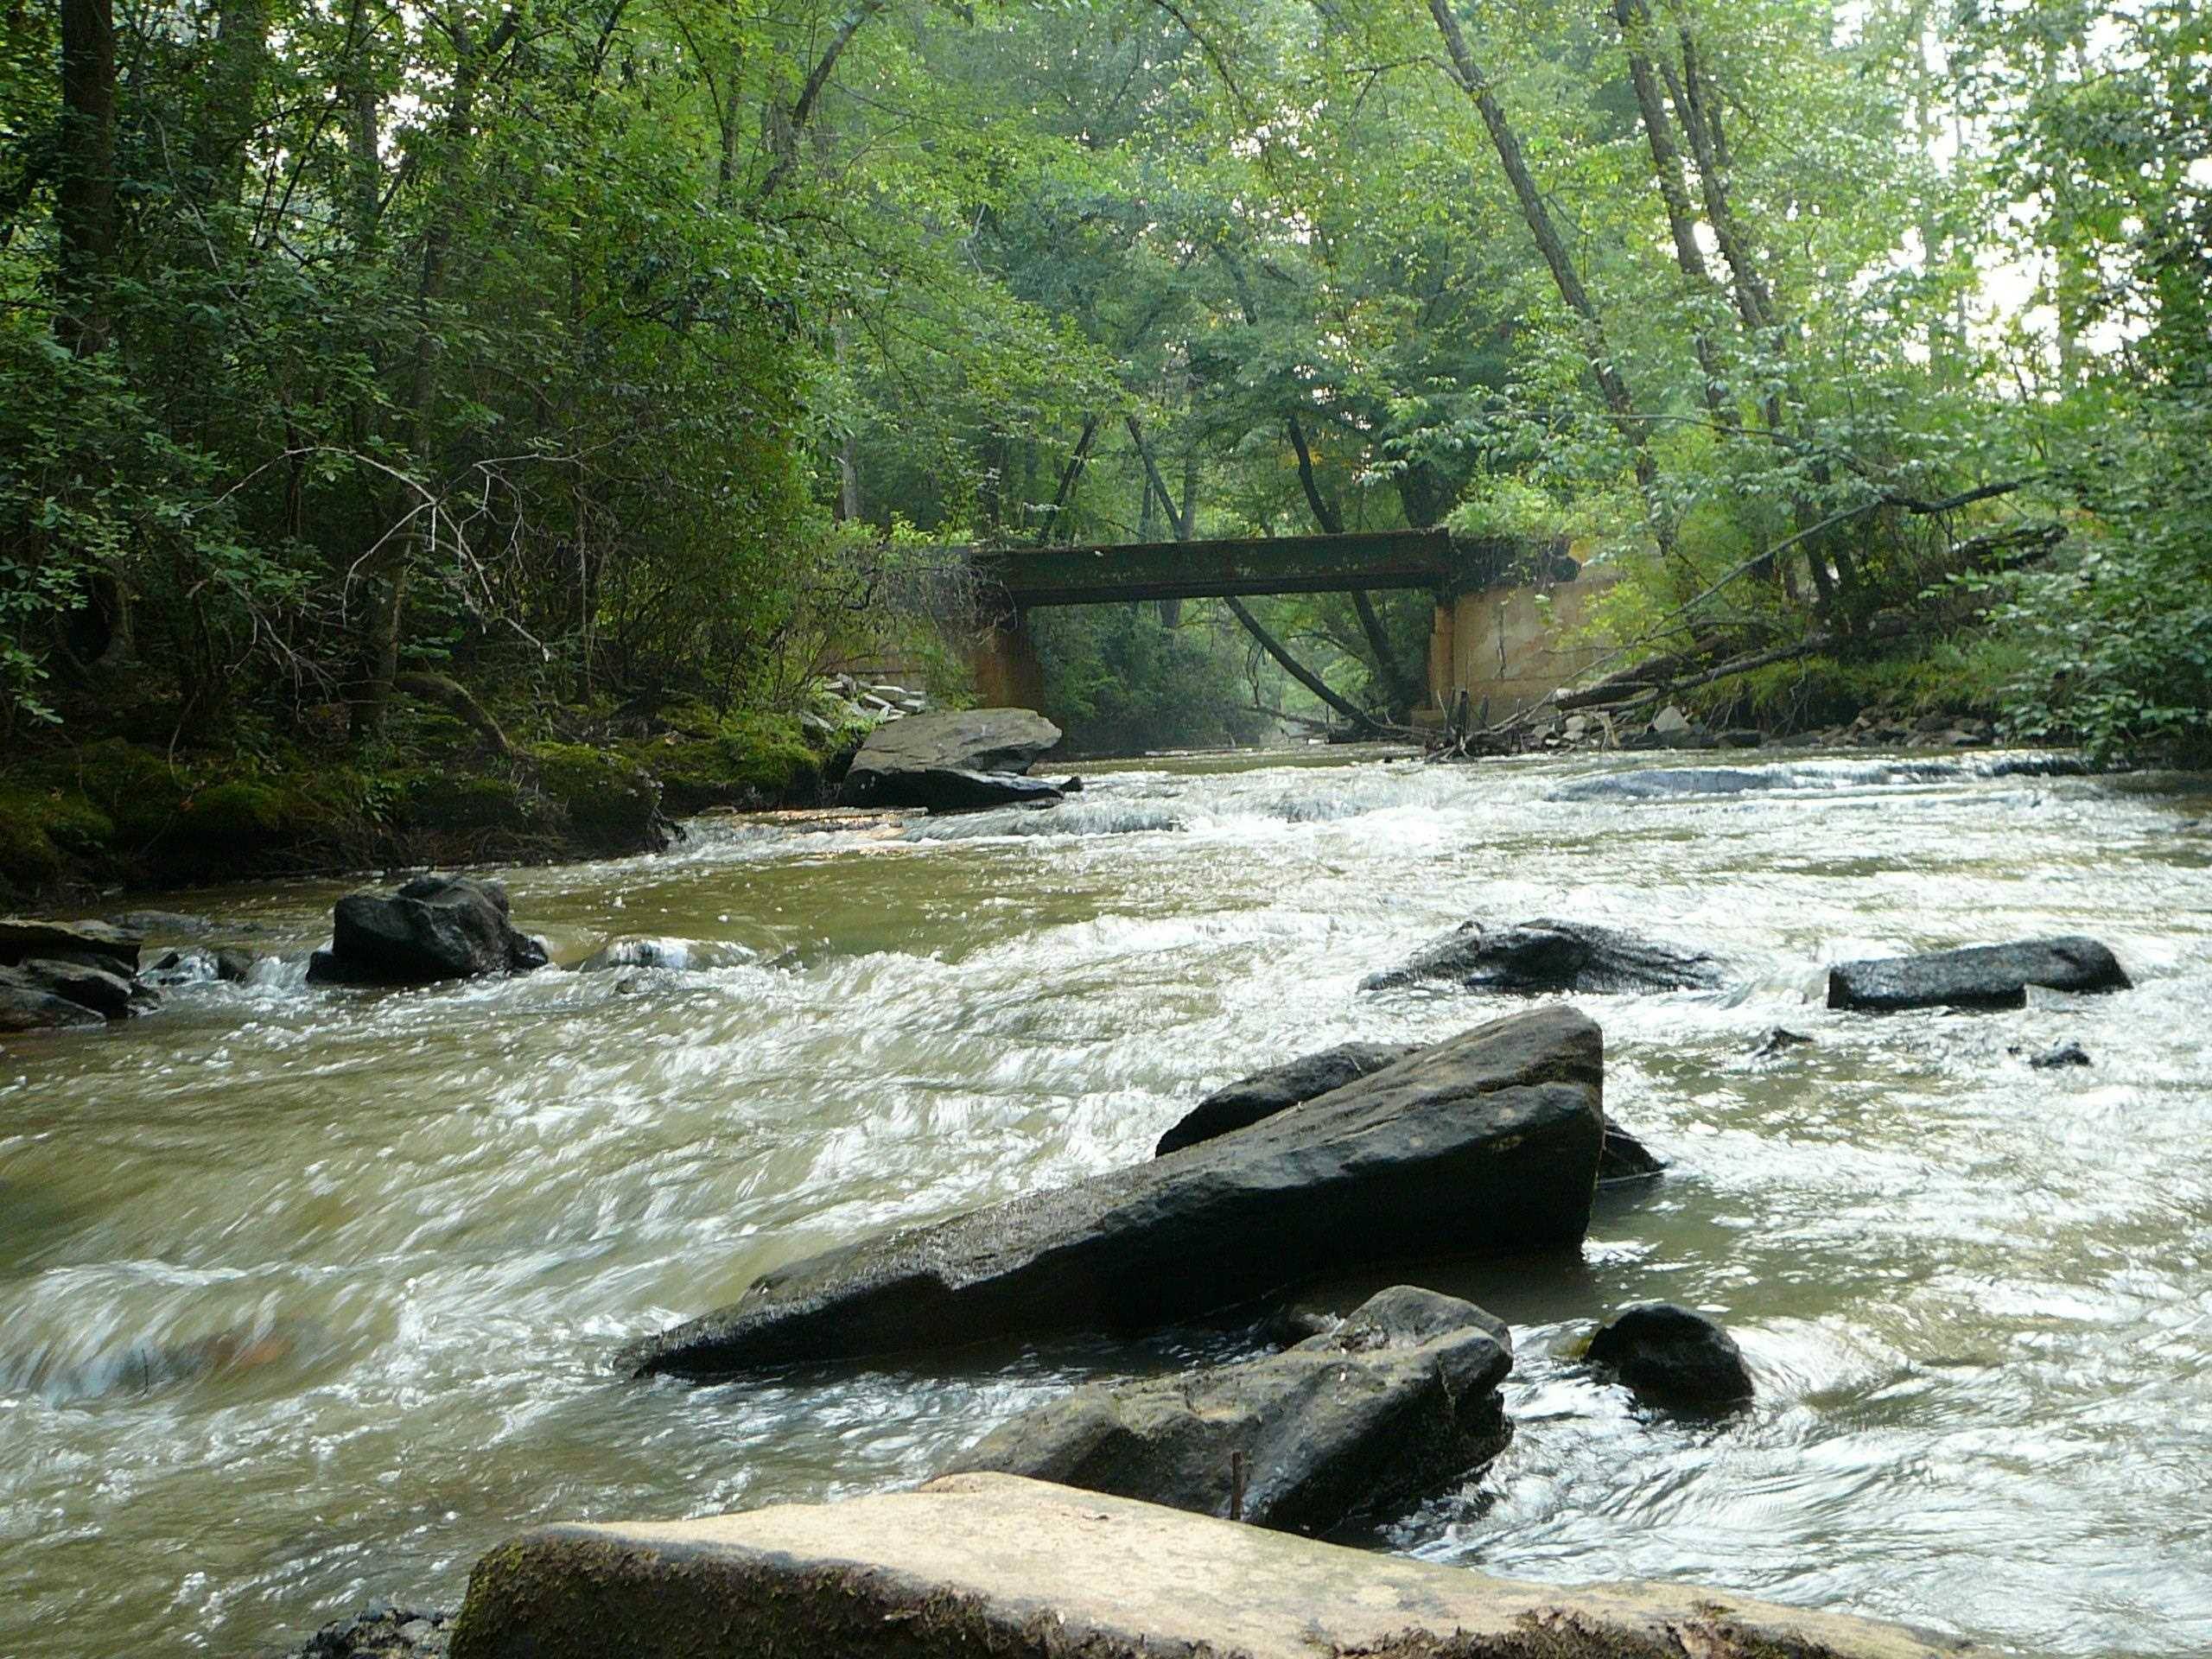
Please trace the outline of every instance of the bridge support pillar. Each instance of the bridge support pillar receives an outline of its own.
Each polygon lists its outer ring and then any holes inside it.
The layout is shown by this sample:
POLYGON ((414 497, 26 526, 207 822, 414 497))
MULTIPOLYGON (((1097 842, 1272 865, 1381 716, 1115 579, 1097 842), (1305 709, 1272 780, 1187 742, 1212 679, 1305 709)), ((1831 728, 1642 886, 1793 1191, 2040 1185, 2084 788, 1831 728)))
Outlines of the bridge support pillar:
POLYGON ((1039 709, 1044 701, 1044 678, 1042 666, 1024 613, 1018 611, 985 626, 971 649, 969 659, 980 706, 1039 709))
POLYGON ((1429 648, 1429 708, 1421 712, 1426 721, 1442 723, 1459 690, 1468 693, 1471 718, 1492 722, 1522 710, 1595 664, 1601 653, 1599 646, 1576 642, 1575 636, 1591 619, 1592 606, 1618 577, 1615 570, 1586 566, 1575 580, 1470 592, 1437 602, 1429 648))

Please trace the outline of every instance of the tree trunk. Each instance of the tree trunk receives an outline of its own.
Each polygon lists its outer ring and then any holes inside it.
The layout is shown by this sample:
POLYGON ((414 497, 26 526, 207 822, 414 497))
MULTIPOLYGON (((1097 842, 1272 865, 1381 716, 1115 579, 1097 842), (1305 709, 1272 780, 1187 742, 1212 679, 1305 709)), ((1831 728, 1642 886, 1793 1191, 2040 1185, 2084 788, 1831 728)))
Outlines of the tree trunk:
MULTIPOLYGON (((194 144, 202 201, 212 207, 226 211, 238 206, 245 179, 248 144, 258 122, 259 97, 267 67, 270 24, 268 0, 222 0, 214 47, 202 92, 203 99, 194 144)), ((220 234, 220 219, 213 227, 220 234)))
MULTIPOLYGON (((1356 588, 1350 591, 1353 607, 1378 678, 1382 682, 1393 721, 1404 722, 1418 698, 1394 658, 1387 635, 1367 591, 1356 588)), ((1342 514, 1320 490, 1306 435, 1296 413, 1287 415, 1287 429, 1295 454, 1302 486, 1315 523, 1326 534, 1343 534, 1342 514)))
POLYGON ((54 218, 59 246, 56 336, 75 356, 99 353, 109 342, 112 326, 108 291, 117 239, 116 184, 114 175, 116 59, 112 0, 60 0, 60 139, 54 218))
MULTIPOLYGON (((1662 99, 1657 76, 1639 38, 1649 21, 1639 0, 1615 0, 1614 12, 1626 48, 1631 79, 1652 159, 1655 183, 1664 207, 1680 269, 1694 304, 1719 297, 1720 291, 1709 270, 1696 238, 1694 219, 1681 154, 1673 137, 1673 124, 1662 99)), ((1718 423, 1732 427, 1736 423, 1734 409, 1727 395, 1713 343, 1701 321, 1694 336, 1694 347, 1701 370, 1703 398, 1718 423)))
POLYGON ((1562 300, 1584 327, 1588 365, 1617 430, 1631 448, 1635 474, 1644 497, 1655 536, 1664 548, 1671 543, 1671 533, 1656 495, 1656 468, 1649 453, 1647 429, 1637 416, 1627 383, 1612 360, 1600 315, 1583 284, 1534 180, 1516 135, 1471 54, 1449 0, 1429 0, 1430 10, 1446 45, 1452 77, 1476 105, 1527 225, 1562 300))
MULTIPOLYGON (((1373 717, 1348 701, 1294 658, 1288 651, 1236 596, 1225 596, 1224 602, 1248 632, 1284 671, 1328 706, 1363 730, 1377 733, 1382 729, 1373 717)), ((1135 416, 1127 417, 1128 430, 1146 471, 1149 487, 1158 492, 1163 501, 1169 499, 1166 488, 1135 416)), ((1186 497, 1182 520, 1177 524, 1178 540, 1189 540, 1189 527, 1195 516, 1194 488, 1186 497)), ((1194 483, 1195 462, 1186 461, 1186 483, 1194 483)))

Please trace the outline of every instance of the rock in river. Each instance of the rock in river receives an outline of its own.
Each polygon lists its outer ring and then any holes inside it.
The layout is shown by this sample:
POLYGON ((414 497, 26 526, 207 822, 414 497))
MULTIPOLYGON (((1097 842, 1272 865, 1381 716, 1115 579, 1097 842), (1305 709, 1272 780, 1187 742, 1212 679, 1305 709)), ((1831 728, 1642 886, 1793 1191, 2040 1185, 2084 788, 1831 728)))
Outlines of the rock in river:
POLYGON ((1631 1389, 1656 1404, 1680 1409, 1713 1410, 1737 1405, 1752 1397, 1754 1385, 1739 1347, 1724 1328, 1706 1316, 1669 1303, 1655 1303, 1630 1307, 1599 1331, 1592 1338, 1586 1356, 1592 1363, 1613 1371, 1631 1389))
POLYGON ((1191 1373, 1084 1387, 1004 1424, 956 1461, 952 1471, 1012 1473, 1231 1518, 1233 1454, 1244 1458, 1241 1517, 1255 1524, 1306 1533, 1329 1532, 1359 1516, 1379 1516, 1436 1491, 1496 1455, 1509 1436, 1498 1388, 1512 1365, 1506 1326, 1470 1302, 1402 1285, 1374 1295, 1333 1331, 1311 1338, 1281 1353, 1191 1373))
POLYGON ((1325 1269, 1496 1249, 1522 1252, 1575 1247, 1586 1230, 1602 1138, 1602 1039, 1597 1025, 1573 1009, 1550 1006, 1484 1025, 1272 1119, 1128 1169, 833 1250, 766 1274, 734 1304, 650 1339, 628 1356, 638 1373, 706 1377, 789 1362, 855 1359, 1053 1332, 1137 1330, 1238 1303, 1325 1269))
POLYGON ((72 923, 0 918, 0 965, 15 965, 32 957, 92 964, 125 976, 137 972, 143 937, 102 922, 85 921, 72 923))
MULTIPOLYGON (((1268 1068, 1233 1083, 1203 1099, 1161 1136, 1154 1155, 1161 1156, 1239 1129, 1325 1095, 1381 1069, 1424 1052, 1425 1046, 1354 1042, 1345 1043, 1268 1068)), ((1597 1180, 1608 1185, 1657 1176, 1668 1166, 1637 1137, 1607 1116, 1597 1180)))
POLYGON ((90 1026, 143 1012, 159 1005, 161 998, 137 978, 140 937, 99 922, 67 923, 0 918, 0 1033, 90 1026))
POLYGON ((1337 1089, 1421 1052, 1423 1046, 1348 1042, 1268 1068, 1230 1084, 1206 1096, 1160 1137, 1154 1155, 1162 1156, 1257 1122, 1337 1089))
POLYGON ((849 806, 930 806, 920 775, 934 772, 1020 774, 1061 739, 1060 729, 1034 712, 1015 708, 929 713, 882 724, 872 732, 855 757, 841 791, 841 804, 849 806))
POLYGON ((945 767, 931 767, 903 773, 898 777, 899 804, 925 807, 934 812, 969 810, 1007 805, 1049 805, 1064 798, 1062 788, 1046 780, 1008 772, 982 772, 945 767))
POLYGON ((1827 1006, 1882 1013, 1933 1007, 1991 1009, 2023 1007, 2029 985, 2081 994, 2131 989, 2132 982, 2107 947, 2094 939, 2073 935, 1897 957, 1847 962, 1829 969, 1827 1006))
POLYGON ((420 984, 447 979, 529 971, 548 962, 543 944, 515 930, 509 918, 509 899, 503 884, 474 879, 426 873, 390 893, 366 889, 344 897, 335 905, 334 944, 312 957, 308 976, 311 982, 364 984, 420 984))
POLYGON ((1508 926, 1489 926, 1473 919, 1426 945, 1401 967, 1368 976, 1361 988, 1372 991, 1426 982, 1446 982, 1478 991, 1545 994, 1637 992, 1717 988, 1724 980, 1723 965, 1708 953, 1587 924, 1541 918, 1508 926))
POLYGON ((667 1659, 678 1655, 861 1659, 1319 1659, 1356 1653, 1374 1659, 1931 1659, 1945 1654, 1996 1659, 1986 1649, 1855 1618, 1780 1605, 1692 1584, 1623 1583, 1575 1586, 1499 1580, 1467 1568, 1342 1546, 1021 1478, 978 1473, 939 1478, 918 1491, 677 1521, 543 1527, 493 1549, 476 1564, 453 1639, 452 1659, 667 1659))
POLYGON ((40 1029, 97 1026, 105 1023, 105 1016, 91 1008, 54 994, 35 979, 17 969, 0 966, 0 1033, 11 1033, 40 1029))

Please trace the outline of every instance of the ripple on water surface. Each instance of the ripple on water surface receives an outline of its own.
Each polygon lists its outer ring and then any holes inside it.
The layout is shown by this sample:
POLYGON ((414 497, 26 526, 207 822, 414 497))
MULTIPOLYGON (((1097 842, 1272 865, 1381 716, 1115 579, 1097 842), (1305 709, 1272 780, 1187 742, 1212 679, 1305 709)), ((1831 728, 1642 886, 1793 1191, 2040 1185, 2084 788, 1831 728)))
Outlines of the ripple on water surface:
MULTIPOLYGON (((1567 915, 1705 944, 1738 965, 1730 992, 1583 1000, 1607 1032, 1609 1107, 1675 1162, 1656 1191, 1605 1197, 1578 1269, 1443 1264, 1423 1275, 1514 1322, 1516 1441, 1484 1476, 1391 1524, 1377 1542, 1526 1578, 1675 1577, 1939 1625, 2039 1653, 2196 1655, 2212 1648, 2212 864, 2186 783, 2002 774, 1988 763, 1763 762, 1690 792, 1625 779, 1654 769, 1616 758, 1465 767, 1150 765, 1106 770, 1066 807, 921 823, 710 823, 673 856, 513 873, 516 912, 574 963, 614 938, 665 947, 607 970, 401 993, 308 989, 294 972, 183 988, 160 1016, 104 1033, 10 1043, 0 1085, 0 1650, 26 1658, 162 1647, 251 1651, 379 1594, 450 1603, 482 1548, 536 1520, 687 1514, 916 1481, 1000 1419, 1084 1377, 1192 1363, 1249 1350, 1248 1331, 1169 1332, 1139 1347, 971 1352, 923 1369, 767 1379, 702 1389, 624 1383, 611 1363, 620 1344, 739 1294, 760 1271, 824 1246, 1138 1159, 1197 1096, 1246 1070, 1340 1039, 1434 1039, 1498 1011, 1459 995, 1355 988, 1459 919, 1567 915), (2138 977, 2136 992, 1983 1015, 1846 1016, 1820 1006, 1825 961, 2056 931, 2103 937, 2138 977), (1764 1388, 1751 1412, 1721 1427, 1649 1418, 1573 1358, 1593 1316, 1655 1296, 1714 1309, 1739 1333, 1764 1388), (2031 1071, 2023 1056, 2073 1039, 2092 1068, 2031 1071), (1815 1039, 1767 1060, 1749 1051, 1777 1023, 1815 1039)), ((179 901, 256 927, 265 949, 315 944, 336 887, 306 884, 179 901)))

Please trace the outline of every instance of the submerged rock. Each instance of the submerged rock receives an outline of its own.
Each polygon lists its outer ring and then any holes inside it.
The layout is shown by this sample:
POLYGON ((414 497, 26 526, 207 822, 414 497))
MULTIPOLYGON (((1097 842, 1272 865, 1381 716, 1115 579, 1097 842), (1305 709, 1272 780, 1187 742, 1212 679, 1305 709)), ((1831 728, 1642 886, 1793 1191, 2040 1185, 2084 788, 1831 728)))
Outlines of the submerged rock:
POLYGON ((2069 936, 1891 958, 1860 960, 1835 964, 1829 970, 1827 1004, 1830 1007, 1885 1012, 1936 1007, 1988 1009, 2023 1007, 2029 985, 2075 993, 2100 993, 2132 988, 2132 982, 2106 945, 2085 937, 2069 936))
POLYGON ((2027 1064, 2033 1069, 2054 1069, 2068 1067, 2087 1067, 2092 1065, 2091 1058, 2077 1041, 2069 1041, 2031 1057, 2027 1064))
POLYGON ((283 1659, 442 1659, 448 1652, 454 1631, 454 1615, 448 1612, 417 1611, 373 1604, 358 1614, 324 1625, 302 1645, 289 1650, 283 1659))
POLYGON ((1427 982, 1445 982, 1480 991, 1529 994, 1640 992, 1717 988, 1724 982, 1723 964, 1708 953, 1592 925, 1541 918, 1507 926, 1490 926, 1471 919, 1427 945, 1400 968, 1369 976, 1360 988, 1376 990, 1427 982))
POLYGON ((1630 1389, 1656 1404, 1677 1409, 1711 1410, 1738 1405, 1753 1396, 1753 1382, 1738 1345, 1720 1325, 1704 1315, 1666 1302, 1630 1306, 1595 1333, 1586 1353, 1591 1363, 1613 1371, 1630 1389))
POLYGON ((447 979, 528 971, 547 964, 544 946, 512 926, 506 889, 498 881, 429 874, 416 877, 391 893, 365 889, 336 902, 333 946, 313 955, 307 976, 311 982, 369 984, 420 984, 447 979))
POLYGON ((1402 1285, 1374 1295, 1334 1330, 1306 1338, 1284 1352, 1192 1373, 1084 1387, 1004 1424, 958 1459, 948 1472, 988 1471, 1026 1476, 1288 1530, 1327 1533, 1359 1516, 1379 1516, 1440 1489, 1497 1455, 1509 1436, 1498 1387, 1511 1367, 1510 1338, 1503 1324, 1470 1302, 1402 1285), (1243 1483, 1237 1515, 1232 1515, 1232 1459, 1242 1455, 1243 1483))
POLYGON ((1162 1156, 1249 1125, 1339 1088, 1421 1052, 1423 1046, 1348 1042, 1286 1062, 1236 1081, 1205 1097, 1159 1139, 1154 1156, 1162 1156))
POLYGON ((637 1373, 709 1377, 787 1362, 855 1359, 960 1345, 1010 1335, 1136 1330, 1236 1304, 1325 1269, 1494 1249, 1523 1252, 1575 1246, 1586 1230, 1602 1138, 1602 1039, 1596 1024, 1573 1009, 1554 1006, 1481 1026, 1289 1112, 1131 1168, 832 1250, 766 1274, 736 1303, 643 1343, 627 1356, 637 1373))
POLYGON ((1750 1052, 1752 1058, 1763 1059, 1777 1058, 1792 1047, 1810 1046, 1814 1039, 1808 1036, 1777 1025, 1770 1028, 1750 1052))
POLYGON ((1666 1162, 1651 1153, 1640 1139, 1608 1118, 1605 1123, 1598 1178, 1600 1185, 1611 1185, 1656 1177, 1667 1167, 1666 1162))
POLYGON ((840 804, 849 806, 931 805, 921 775, 937 772, 1024 774, 1037 758, 1061 741, 1061 729, 1032 711, 1014 708, 924 713, 877 727, 856 753, 841 790, 840 804))
POLYGON ((1492 1578, 1468 1568, 1346 1547, 1009 1475, 942 1478, 917 1491, 671 1522, 543 1527, 493 1549, 476 1564, 452 1646, 454 1659, 664 1659, 672 1655, 836 1656, 838 1659, 936 1659, 989 1655, 1030 1659, 1315 1659, 1354 1653, 1384 1659, 1935 1659, 1944 1654, 1995 1659, 1987 1649, 1855 1618, 1778 1605, 1692 1584, 1537 1585, 1492 1578))

